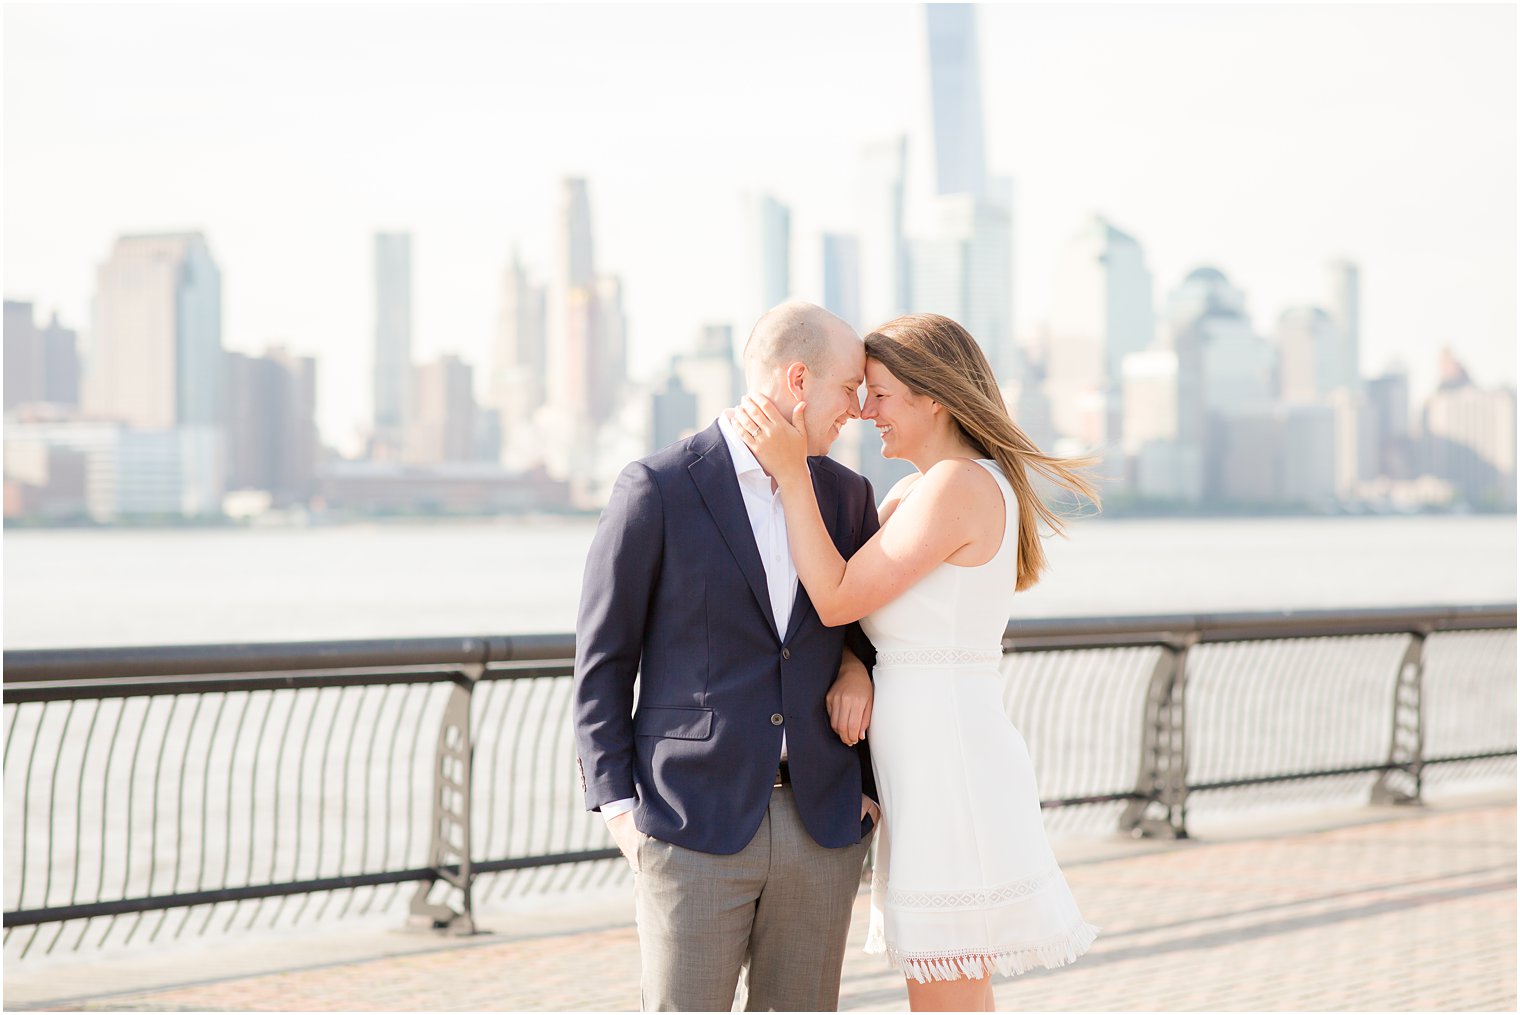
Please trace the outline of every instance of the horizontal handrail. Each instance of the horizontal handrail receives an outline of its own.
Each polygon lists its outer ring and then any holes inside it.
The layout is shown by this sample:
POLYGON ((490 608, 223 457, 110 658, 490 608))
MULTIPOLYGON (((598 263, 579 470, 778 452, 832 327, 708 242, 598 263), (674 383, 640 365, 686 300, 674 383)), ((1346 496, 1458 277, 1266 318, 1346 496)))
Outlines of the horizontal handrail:
MULTIPOLYGON (((271 673, 297 671, 490 664, 570 659, 574 654, 574 634, 549 634, 152 646, 10 650, 4 653, 4 683, 99 681, 136 678, 271 673)), ((1107 648, 1191 641, 1205 642, 1387 633, 1424 633, 1516 627, 1516 603, 1450 606, 1083 617, 1021 620, 1010 622, 1003 640, 1008 651, 1107 648)), ((384 679, 365 680, 357 673, 351 683, 385 683, 384 679)))

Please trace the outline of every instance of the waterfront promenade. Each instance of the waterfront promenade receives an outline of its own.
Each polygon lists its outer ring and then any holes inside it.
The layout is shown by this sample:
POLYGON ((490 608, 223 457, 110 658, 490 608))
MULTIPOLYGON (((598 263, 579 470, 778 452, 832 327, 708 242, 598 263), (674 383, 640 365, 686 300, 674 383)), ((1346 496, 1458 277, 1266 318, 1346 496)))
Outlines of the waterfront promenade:
MULTIPOLYGON (((996 994, 1002 1010, 1516 1010, 1516 810, 1513 789, 1445 798, 1414 807, 1359 807, 1196 823, 1187 841, 1130 840, 1117 837, 1057 840, 1057 852, 1086 917, 1103 929, 1092 950, 1071 967, 1001 982, 996 994)), ((491 932, 459 939, 388 927, 354 931, 337 924, 250 942, 231 936, 133 959, 7 962, 4 1004, 9 1009, 108 1010, 634 1010, 638 1004, 638 957, 631 903, 620 891, 570 905, 539 899, 535 911, 486 910, 479 923, 491 932)), ((858 901, 840 1000, 842 1010, 905 1010, 902 982, 878 957, 862 955, 866 896, 858 901)))

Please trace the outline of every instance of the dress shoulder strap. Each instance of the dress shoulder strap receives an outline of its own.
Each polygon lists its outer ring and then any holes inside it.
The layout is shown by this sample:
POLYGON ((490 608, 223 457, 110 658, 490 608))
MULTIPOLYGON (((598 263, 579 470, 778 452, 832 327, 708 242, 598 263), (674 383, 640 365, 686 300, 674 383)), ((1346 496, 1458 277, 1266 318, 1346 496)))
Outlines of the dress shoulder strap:
POLYGON ((1008 538, 1017 526, 1019 505, 1016 494, 998 462, 993 459, 974 459, 991 473, 997 482, 1003 495, 1005 510, 1005 528, 1004 539, 998 552, 998 556, 1016 546, 1016 541, 1008 538))

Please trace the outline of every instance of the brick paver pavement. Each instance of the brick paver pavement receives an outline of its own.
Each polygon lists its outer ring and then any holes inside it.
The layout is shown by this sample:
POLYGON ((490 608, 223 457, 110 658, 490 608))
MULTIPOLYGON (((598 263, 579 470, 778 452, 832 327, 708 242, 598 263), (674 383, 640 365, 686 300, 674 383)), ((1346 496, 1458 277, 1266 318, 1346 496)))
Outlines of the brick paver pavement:
MULTIPOLYGON (((1073 965, 1000 982, 996 995, 1003 1010, 1516 1010, 1516 811, 1512 801, 1450 810, 1408 809, 1369 823, 1224 841, 1201 838, 1138 852, 1062 864, 1087 919, 1103 928, 1095 946, 1073 965)), ((625 917, 618 925, 506 941, 480 935, 419 953, 217 980, 137 993, 74 999, 58 1009, 121 1010, 631 1010, 637 1008, 637 936, 625 917)), ((906 1010, 904 984, 879 958, 861 954, 866 898, 858 902, 840 1004, 844 1010, 906 1010)))

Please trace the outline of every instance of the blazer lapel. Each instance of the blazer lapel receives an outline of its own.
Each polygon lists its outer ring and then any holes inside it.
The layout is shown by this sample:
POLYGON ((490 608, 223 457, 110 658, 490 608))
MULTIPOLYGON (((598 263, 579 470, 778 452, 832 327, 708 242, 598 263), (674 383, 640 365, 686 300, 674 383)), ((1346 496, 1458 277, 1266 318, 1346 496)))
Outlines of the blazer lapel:
POLYGON ((773 614, 765 573, 755 541, 731 456, 719 427, 715 423, 692 440, 691 450, 701 456, 688 465, 688 471, 773 631, 779 639, 779 626, 773 614))
MULTIPOLYGON (((810 463, 813 484, 821 515, 836 547, 843 556, 849 556, 840 545, 840 537, 837 527, 838 502, 836 477, 829 470, 810 463)), ((812 612, 812 605, 805 588, 799 580, 797 591, 783 644, 793 637, 807 615, 812 612)))

